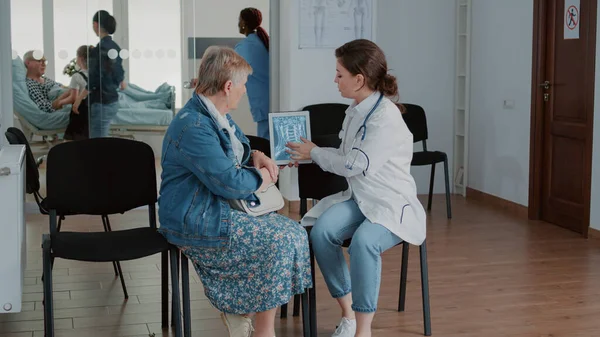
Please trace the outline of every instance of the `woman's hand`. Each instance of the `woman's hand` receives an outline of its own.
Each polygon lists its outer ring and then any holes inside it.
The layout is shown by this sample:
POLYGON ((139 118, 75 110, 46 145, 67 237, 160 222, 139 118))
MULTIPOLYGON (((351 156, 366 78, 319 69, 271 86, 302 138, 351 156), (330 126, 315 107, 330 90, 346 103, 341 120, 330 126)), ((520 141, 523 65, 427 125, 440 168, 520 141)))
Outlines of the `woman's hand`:
POLYGON ((264 168, 268 170, 271 179, 274 183, 278 180, 279 168, 272 159, 268 157, 262 152, 258 151, 254 152, 252 157, 253 163, 255 168, 260 169, 264 168))
POLYGON ((302 137, 301 136, 302 143, 295 143, 289 142, 285 145, 290 149, 285 151, 290 154, 290 158, 294 161, 307 160, 311 160, 311 156, 310 154, 312 149, 316 147, 316 145, 310 141, 302 137))
POLYGON ((267 168, 263 167, 264 168, 260 168, 259 171, 261 174, 263 181, 261 185, 258 190, 258 191, 262 191, 266 189, 271 183, 276 183, 276 180, 272 180, 271 174, 267 168))
POLYGON ((82 101, 79 96, 73 104, 72 109, 75 114, 79 114, 79 110, 78 109, 82 101))

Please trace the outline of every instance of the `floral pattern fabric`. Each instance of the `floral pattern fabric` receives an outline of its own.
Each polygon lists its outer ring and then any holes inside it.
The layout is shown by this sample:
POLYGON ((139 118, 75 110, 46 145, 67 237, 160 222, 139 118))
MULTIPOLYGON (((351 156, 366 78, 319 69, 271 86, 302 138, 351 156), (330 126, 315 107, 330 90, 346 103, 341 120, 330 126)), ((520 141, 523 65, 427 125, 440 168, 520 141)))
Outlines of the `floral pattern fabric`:
POLYGON ((246 314, 270 310, 288 302, 292 296, 303 293, 305 289, 312 287, 308 236, 304 228, 289 218, 273 213, 259 217, 254 217, 236 210, 232 210, 231 239, 229 249, 222 249, 187 247, 181 247, 182 251, 192 262, 203 284, 206 295, 213 305, 222 312, 234 314, 246 314))

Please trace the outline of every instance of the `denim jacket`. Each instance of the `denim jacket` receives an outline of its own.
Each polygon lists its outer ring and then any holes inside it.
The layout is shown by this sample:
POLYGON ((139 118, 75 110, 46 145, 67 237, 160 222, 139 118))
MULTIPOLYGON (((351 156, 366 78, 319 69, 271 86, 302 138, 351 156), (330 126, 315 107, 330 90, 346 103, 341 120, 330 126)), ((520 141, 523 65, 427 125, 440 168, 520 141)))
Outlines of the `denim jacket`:
POLYGON ((159 230, 169 242, 178 246, 187 246, 207 248, 228 248, 230 240, 231 210, 228 199, 258 200, 254 193, 262 184, 262 177, 259 171, 253 167, 247 166, 250 158, 250 148, 249 141, 228 114, 227 118, 235 127, 236 135, 245 148, 242 163, 237 163, 228 133, 225 129, 221 129, 197 94, 194 95, 175 117, 168 128, 163 141, 161 161, 162 169, 160 193, 158 201, 160 226, 159 230))

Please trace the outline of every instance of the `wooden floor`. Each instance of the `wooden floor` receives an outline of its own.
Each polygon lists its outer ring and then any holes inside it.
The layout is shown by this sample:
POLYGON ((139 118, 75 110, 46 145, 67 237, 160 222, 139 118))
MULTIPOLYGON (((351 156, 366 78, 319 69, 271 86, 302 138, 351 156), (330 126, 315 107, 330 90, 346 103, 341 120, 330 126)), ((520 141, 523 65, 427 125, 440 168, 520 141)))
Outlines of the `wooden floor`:
MULTIPOLYGON (((573 233, 545 223, 522 221, 502 212, 460 197, 453 197, 453 219, 449 222, 445 216, 444 198, 436 196, 428 224, 428 245, 432 324, 433 335, 446 337, 459 336, 512 336, 516 337, 535 336, 600 336, 600 241, 593 239, 586 240, 573 233)), ((55 313, 56 335, 73 337, 98 336, 170 336, 174 334, 160 329, 160 260, 156 256, 122 264, 130 295, 129 301, 124 301, 120 284, 109 263, 84 263, 57 259, 54 267, 55 313)), ((379 310, 375 317, 373 336, 423 336, 419 264, 417 247, 411 247, 408 279, 406 313, 396 312, 398 294, 401 248, 396 247, 383 254, 383 277, 379 301, 379 310)), ((43 337, 43 326, 41 268, 41 236, 48 228, 45 216, 32 214, 27 216, 28 261, 24 294, 24 313, 0 315, 0 337, 43 337)), ((224 326, 204 296, 195 274, 192 283, 192 311, 194 336, 227 337, 224 326)), ((319 336, 330 336, 339 320, 339 311, 327 292, 322 276, 317 273, 318 323, 319 336)), ((145 225, 146 211, 133 211, 125 215, 112 217, 113 230, 145 225)), ((276 319, 277 337, 302 336, 301 319, 290 315, 288 319, 276 319)), ((82 217, 66 219, 64 230, 98 230, 102 228, 100 218, 82 217)))

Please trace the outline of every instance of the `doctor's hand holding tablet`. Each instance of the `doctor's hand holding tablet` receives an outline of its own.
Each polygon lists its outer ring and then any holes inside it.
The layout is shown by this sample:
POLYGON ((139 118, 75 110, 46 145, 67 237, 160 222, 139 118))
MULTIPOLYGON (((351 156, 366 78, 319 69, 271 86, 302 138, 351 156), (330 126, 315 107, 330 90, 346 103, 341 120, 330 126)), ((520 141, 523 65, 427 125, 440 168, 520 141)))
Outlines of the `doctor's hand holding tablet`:
POLYGON ((303 161, 312 160, 311 155, 311 150, 318 146, 306 138, 302 137, 301 138, 302 143, 293 142, 289 142, 285 145, 288 147, 287 153, 289 153, 292 161, 287 165, 291 167, 291 166, 295 165, 296 167, 299 165, 299 161, 303 161))

